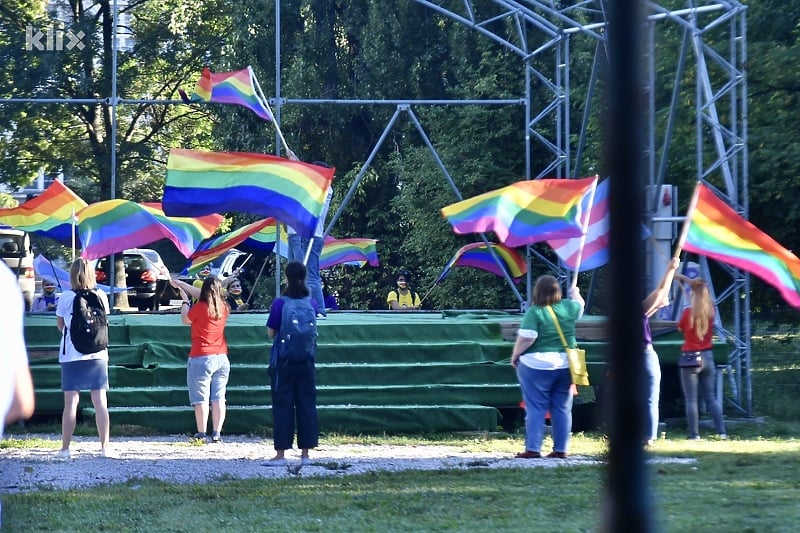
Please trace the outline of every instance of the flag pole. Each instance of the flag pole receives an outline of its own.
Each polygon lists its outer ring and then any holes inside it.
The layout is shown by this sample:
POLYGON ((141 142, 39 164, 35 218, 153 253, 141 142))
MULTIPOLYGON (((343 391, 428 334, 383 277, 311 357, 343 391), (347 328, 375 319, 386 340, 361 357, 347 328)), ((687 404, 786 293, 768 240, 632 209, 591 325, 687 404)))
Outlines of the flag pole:
POLYGON ((76 247, 76 212, 74 206, 71 210, 71 230, 72 228, 71 235, 71 245, 72 255, 71 260, 73 263, 75 259, 76 247))
POLYGON ((257 96, 261 101, 261 102, 269 112, 272 117, 272 121, 283 145, 288 157, 294 160, 298 160, 298 158, 294 152, 289 148, 284 136, 272 110, 268 103, 268 101, 263 92, 251 66, 247 66, 252 81, 257 92, 257 96))
POLYGON ((577 281, 580 265, 582 258, 582 253, 584 248, 594 201, 599 175, 595 175, 595 180, 592 186, 589 198, 589 207, 586 212, 585 220, 583 222, 582 233, 575 263, 575 268, 571 285, 571 287, 577 287, 577 281))
POLYGON ((691 220, 697 205, 699 197, 700 189, 702 182, 698 181, 695 188, 688 207, 684 222, 682 227, 682 231, 677 243, 676 249, 673 255, 673 258, 678 259, 682 252, 683 247, 688 236, 689 229, 691 222, 691 220))
POLYGON ((422 305, 422 304, 429 295, 438 284, 440 280, 437 280, 433 285, 420 300, 420 309, 422 305))

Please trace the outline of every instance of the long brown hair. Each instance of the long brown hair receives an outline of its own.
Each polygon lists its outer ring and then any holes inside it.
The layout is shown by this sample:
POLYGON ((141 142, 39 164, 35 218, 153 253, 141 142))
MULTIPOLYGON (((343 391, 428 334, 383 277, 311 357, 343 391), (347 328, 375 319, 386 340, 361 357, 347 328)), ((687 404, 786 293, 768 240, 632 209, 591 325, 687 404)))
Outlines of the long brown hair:
POLYGON ((698 338, 702 339, 707 333, 711 325, 712 320, 715 314, 714 307, 706 281, 702 279, 694 279, 691 284, 692 302, 690 316, 690 325, 695 332, 698 338))
POLYGON ((220 280, 215 276, 208 276, 203 282, 198 300, 207 303, 209 316, 215 319, 220 319, 223 315, 222 308, 227 305, 222 295, 222 288, 220 280))

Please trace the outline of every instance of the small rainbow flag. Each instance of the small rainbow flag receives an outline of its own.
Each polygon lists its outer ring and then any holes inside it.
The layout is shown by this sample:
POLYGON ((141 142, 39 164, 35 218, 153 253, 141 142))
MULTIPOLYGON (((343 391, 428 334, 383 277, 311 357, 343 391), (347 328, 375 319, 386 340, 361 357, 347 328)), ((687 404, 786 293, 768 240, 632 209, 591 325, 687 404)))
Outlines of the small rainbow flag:
POLYGON ((701 183, 698 186, 698 197, 696 206, 689 216, 689 228, 683 250, 700 254, 751 273, 777 289, 785 300, 795 308, 800 308, 800 259, 773 239, 737 213, 722 200, 707 186, 701 183))
POLYGON ((205 67, 190 98, 183 89, 179 89, 179 93, 184 103, 193 103, 204 102, 240 105, 251 110, 262 119, 272 121, 273 117, 264 101, 257 94, 255 88, 256 83, 252 68, 248 67, 242 70, 219 73, 213 73, 205 67))
POLYGON ((372 266, 379 266, 379 261, 376 247, 377 239, 355 238, 350 238, 336 239, 328 235, 324 241, 323 249, 320 255, 319 264, 320 269, 326 269, 338 264, 347 263, 358 263, 362 265, 368 263, 372 266))
POLYGON ((267 218, 249 224, 238 229, 210 239, 200 244, 195 251, 189 258, 189 262, 184 270, 184 274, 192 275, 202 270, 204 266, 233 248, 239 248, 247 252, 242 245, 256 234, 261 232, 265 237, 264 241, 259 241, 262 245, 257 251, 270 253, 274 247, 275 242, 274 238, 276 225, 275 219, 267 218), (272 242, 266 242, 266 238, 271 232, 272 242))
POLYGON ((140 204, 126 200, 116 199, 91 204, 78 213, 78 229, 83 247, 81 256, 87 259, 99 258, 128 249, 146 245, 164 238, 171 240, 185 257, 190 256, 202 240, 208 237, 216 230, 224 218, 220 215, 216 214, 195 218, 178 218, 166 216, 159 203, 148 203, 140 204))
POLYGON ((167 176, 164 190, 163 203, 164 211, 171 216, 192 217, 221 212, 244 212, 266 217, 273 217, 295 229, 298 234, 309 237, 313 235, 334 175, 335 169, 269 155, 249 153, 214 152, 180 149, 172 149, 167 162, 167 176))
POLYGON ((86 202, 60 181, 54 181, 50 186, 37 196, 14 208, 0 209, 0 224, 4 224, 20 230, 34 233, 54 239, 65 245, 70 245, 72 238, 72 223, 73 215, 87 206, 86 202))
POLYGON ((447 277, 453 267, 471 267, 478 268, 499 276, 504 276, 506 272, 517 282, 528 272, 527 264, 524 258, 516 251, 501 244, 490 243, 491 248, 502 262, 502 266, 495 260, 486 244, 482 242, 476 242, 464 246, 456 252, 435 282, 438 283, 447 277))
POLYGON ((574 237, 582 235, 582 222, 588 201, 588 194, 596 183, 596 177, 580 179, 543 179, 523 181, 458 202, 441 209, 442 214, 457 234, 494 232, 500 241, 510 247, 525 245, 549 239, 574 237))

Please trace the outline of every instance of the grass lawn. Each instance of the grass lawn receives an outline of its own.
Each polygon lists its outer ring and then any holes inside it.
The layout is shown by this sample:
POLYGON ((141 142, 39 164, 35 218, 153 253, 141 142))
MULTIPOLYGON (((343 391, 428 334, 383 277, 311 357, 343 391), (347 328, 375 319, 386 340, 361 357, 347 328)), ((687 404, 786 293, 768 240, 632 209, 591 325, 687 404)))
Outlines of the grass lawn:
MULTIPOLYGON (((3 495, 3 532, 42 531, 244 532, 291 531, 349 532, 470 531, 489 533, 512 531, 572 532, 599 530, 604 492, 605 466, 601 464, 553 468, 487 469, 391 472, 331 477, 294 477, 271 480, 215 481, 200 485, 168 484, 147 480, 81 491, 49 491, 3 495)), ((667 532, 743 531, 796 532, 800 521, 800 478, 797 465, 800 461, 800 429, 795 384, 800 382, 796 342, 782 340, 778 346, 762 342, 763 352, 753 352, 754 411, 767 419, 728 425, 730 440, 687 441, 680 430, 672 431, 649 450, 648 483, 654 529, 667 532)), ((452 444, 475 450, 513 451, 523 449, 522 434, 370 437, 323 436, 325 445, 348 442, 384 442, 388 444, 452 444)), ((574 435, 570 451, 603 459, 607 452, 607 440, 601 433, 574 435)))

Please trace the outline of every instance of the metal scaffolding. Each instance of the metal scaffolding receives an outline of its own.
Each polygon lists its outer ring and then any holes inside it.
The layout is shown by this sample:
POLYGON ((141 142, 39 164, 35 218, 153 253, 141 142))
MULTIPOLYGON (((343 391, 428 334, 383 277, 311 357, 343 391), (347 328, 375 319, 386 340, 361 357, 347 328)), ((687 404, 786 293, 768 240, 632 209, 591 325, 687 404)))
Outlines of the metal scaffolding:
MULTIPOLYGON (((736 0, 687 0, 685 9, 671 10, 655 2, 645 2, 645 83, 643 88, 646 104, 646 190, 653 195, 644 217, 652 225, 657 223, 675 226, 680 217, 660 218, 655 205, 664 185, 676 115, 681 107, 678 88, 688 70, 694 76, 696 89, 693 114, 696 120, 696 181, 715 180, 723 185, 718 190, 745 219, 748 213, 747 88, 745 65, 747 60, 746 7, 736 0), (673 83, 672 96, 665 120, 658 121, 657 116, 665 111, 656 107, 656 80, 657 34, 666 27, 683 32, 673 83)), ((447 1, 415 0, 439 13, 463 24, 511 50, 523 61, 526 86, 526 177, 578 177, 584 169, 583 154, 587 141, 587 126, 595 101, 594 92, 602 64, 607 60, 604 28, 607 22, 604 0, 577 1, 491 0, 492 9, 486 10, 486 2, 463 1, 457 11, 447 1), (587 39, 595 44, 595 56, 589 79, 575 79, 570 68, 570 47, 587 39), (569 113, 582 105, 572 101, 573 88, 580 85, 586 89, 582 120, 578 128, 569 113), (549 163, 540 168, 531 169, 531 154, 533 149, 549 154, 549 163), (533 59, 546 57, 547 70, 535 66, 533 59), (536 107, 543 91, 548 95, 543 104, 536 107), (537 99, 533 99, 533 83, 538 87, 537 99)), ((731 282, 715 294, 717 304, 727 301, 733 312, 716 323, 718 335, 732 345, 726 370, 729 383, 728 403, 746 415, 752 415, 749 274, 724 266, 731 282)), ((649 248, 650 279, 658 279, 660 257, 649 248)), ((708 277, 708 264, 702 257, 701 268, 708 277)))
MULTIPOLYGON (((400 114, 407 113, 459 199, 461 195, 412 108, 419 105, 525 105, 525 177, 578 177, 585 170, 584 155, 589 135, 588 128, 592 113, 603 112, 594 91, 607 61, 605 30, 607 22, 605 0, 448 0, 413 0, 422 5, 485 36, 519 56, 525 80, 525 94, 511 100, 449 100, 445 101, 292 99, 282 96, 280 31, 275 34, 275 94, 270 100, 274 107, 276 123, 280 123, 281 107, 289 105, 393 105, 397 109, 327 229, 331 229, 400 114), (571 69, 571 49, 589 46, 594 48, 594 62, 585 80, 571 69), (546 155, 547 164, 532 169, 532 151, 546 155), (582 102, 573 101, 574 88, 584 88, 586 95, 582 102), (570 115, 574 109, 582 110, 580 121, 570 115)), ((681 217, 660 218, 655 206, 665 181, 676 115, 688 104, 679 101, 679 84, 691 73, 696 86, 692 112, 695 119, 697 181, 710 180, 723 185, 718 189, 745 219, 748 213, 747 88, 745 69, 747 58, 745 6, 737 0, 686 0, 684 9, 672 10, 652 1, 645 2, 645 80, 643 91, 647 119, 645 145, 646 191, 653 194, 643 219, 675 228, 681 217), (677 30, 683 35, 673 78, 672 96, 668 109, 656 108, 657 37, 663 29, 677 30)), ((750 321, 749 276, 741 271, 723 266, 731 282, 716 293, 717 303, 726 302, 733 312, 717 324, 717 332, 732 345, 727 368, 729 387, 728 402, 747 416, 752 414, 752 395, 750 377, 750 321)), ((90 102, 108 105, 112 113, 112 137, 116 139, 117 105, 138 101, 119 99, 116 89, 116 61, 118 45, 113 43, 113 94, 90 102)), ((649 277, 655 280, 661 259, 651 245, 648 251, 649 277)), ((115 189, 116 152, 111 150, 112 194, 115 189)), ((281 1, 275 3, 275 27, 280 29, 281 1)), ((57 101, 61 103, 84 103, 84 99, 57 101)), ((118 1, 114 0, 112 14, 118 16, 118 1)), ((701 259, 701 266, 708 275, 708 265, 701 259)), ((34 99, 8 99, 7 101, 38 101, 34 99)), ((281 145, 276 133, 276 149, 281 145)), ((173 104, 177 101, 151 102, 173 104)))

